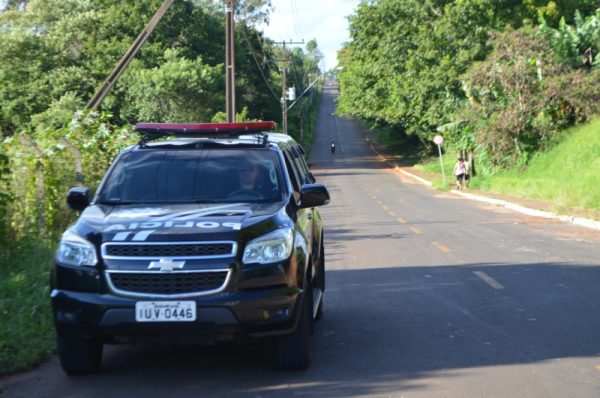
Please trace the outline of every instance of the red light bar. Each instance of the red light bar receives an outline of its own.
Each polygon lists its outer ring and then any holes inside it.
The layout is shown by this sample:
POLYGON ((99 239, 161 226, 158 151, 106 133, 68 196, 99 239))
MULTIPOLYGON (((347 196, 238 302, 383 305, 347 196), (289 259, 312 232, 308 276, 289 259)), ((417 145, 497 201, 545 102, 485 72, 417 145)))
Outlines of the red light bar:
POLYGON ((274 130, 277 123, 270 121, 264 122, 253 122, 231 123, 136 123, 135 130, 139 132, 146 133, 213 133, 236 133, 257 132, 274 130))

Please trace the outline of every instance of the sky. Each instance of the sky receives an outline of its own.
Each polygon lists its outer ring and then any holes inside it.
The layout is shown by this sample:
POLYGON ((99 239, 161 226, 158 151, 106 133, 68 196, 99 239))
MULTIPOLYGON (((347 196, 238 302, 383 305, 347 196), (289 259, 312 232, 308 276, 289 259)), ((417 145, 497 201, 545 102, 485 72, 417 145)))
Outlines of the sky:
MULTIPOLYGON (((276 41, 302 41, 306 42, 316 38, 318 47, 325 57, 325 70, 330 70, 337 65, 337 52, 341 47, 343 43, 349 40, 347 16, 353 14, 354 10, 359 4, 361 0, 271 0, 274 7, 270 17, 270 24, 262 29, 268 37, 276 41)), ((305 44, 300 47, 305 48, 305 44)))

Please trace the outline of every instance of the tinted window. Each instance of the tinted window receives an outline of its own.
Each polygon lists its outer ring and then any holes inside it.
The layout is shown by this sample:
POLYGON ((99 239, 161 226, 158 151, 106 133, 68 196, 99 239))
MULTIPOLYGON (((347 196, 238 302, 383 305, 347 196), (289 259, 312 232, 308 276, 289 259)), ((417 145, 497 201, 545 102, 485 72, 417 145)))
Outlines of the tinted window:
POLYGON ((301 190, 302 182, 299 176, 300 175, 296 168, 295 163, 291 159, 292 156, 286 151, 284 151, 284 155, 286 166, 288 169, 288 173, 290 177, 294 191, 300 194, 301 190))
POLYGON ((169 203, 202 202, 269 202, 281 200, 282 179, 278 159, 274 152, 261 149, 187 149, 185 150, 166 150, 136 151, 125 154, 114 167, 99 196, 100 202, 169 203))

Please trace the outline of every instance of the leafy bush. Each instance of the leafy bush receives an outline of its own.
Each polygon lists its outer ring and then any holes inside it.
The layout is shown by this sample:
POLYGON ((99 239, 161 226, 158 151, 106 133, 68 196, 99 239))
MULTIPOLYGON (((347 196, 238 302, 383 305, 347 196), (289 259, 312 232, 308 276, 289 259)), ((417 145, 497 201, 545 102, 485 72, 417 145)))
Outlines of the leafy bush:
POLYGON ((579 11, 575 13, 574 25, 568 25, 565 21, 565 17, 561 18, 558 29, 551 28, 545 18, 542 18, 538 34, 546 40, 551 48, 557 55, 560 61, 564 62, 576 67, 584 66, 589 67, 600 67, 600 57, 597 56, 600 49, 600 7, 594 14, 584 18, 579 11))
POLYGON ((92 187, 96 186, 114 158, 124 147, 134 142, 135 137, 128 128, 117 128, 108 122, 111 115, 106 113, 100 114, 92 113, 77 113, 66 128, 49 128, 36 132, 16 134, 5 140, 4 146, 8 160, 5 185, 11 185, 10 196, 15 198, 5 205, 6 219, 9 223, 12 236, 17 239, 32 235, 38 238, 55 238, 73 219, 73 214, 66 209, 65 196, 69 188, 84 183, 92 187))
POLYGON ((490 40, 493 50, 484 61, 473 66, 464 76, 464 86, 470 99, 463 112, 468 123, 476 128, 477 143, 487 154, 494 168, 503 168, 526 163, 534 152, 547 146, 559 130, 586 120, 600 109, 600 71, 575 69, 561 63, 545 42, 528 29, 510 30, 492 34, 490 40))
POLYGON ((7 221, 8 217, 8 210, 11 199, 12 198, 10 186, 10 174, 9 159, 6 153, 6 146, 0 142, 0 242, 6 242, 7 238, 8 228, 9 226, 7 221))

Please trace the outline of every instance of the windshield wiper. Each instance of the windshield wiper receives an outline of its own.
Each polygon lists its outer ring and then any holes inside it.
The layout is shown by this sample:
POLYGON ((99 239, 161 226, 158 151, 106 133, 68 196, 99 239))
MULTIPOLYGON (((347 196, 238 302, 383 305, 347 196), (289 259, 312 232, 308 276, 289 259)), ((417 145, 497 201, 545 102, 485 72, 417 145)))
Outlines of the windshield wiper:
POLYGON ((143 202, 133 201, 113 200, 102 200, 98 201, 99 204, 110 205, 126 205, 139 204, 143 202))
POLYGON ((208 199, 204 199, 200 198, 198 199, 194 199, 188 202, 187 201, 181 202, 184 203, 193 203, 197 204, 208 203, 223 203, 223 200, 208 199))

